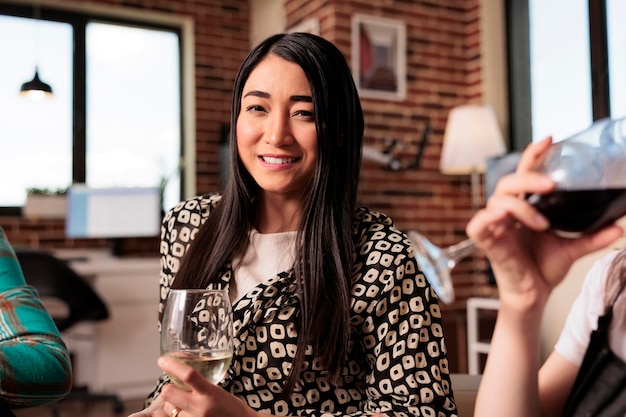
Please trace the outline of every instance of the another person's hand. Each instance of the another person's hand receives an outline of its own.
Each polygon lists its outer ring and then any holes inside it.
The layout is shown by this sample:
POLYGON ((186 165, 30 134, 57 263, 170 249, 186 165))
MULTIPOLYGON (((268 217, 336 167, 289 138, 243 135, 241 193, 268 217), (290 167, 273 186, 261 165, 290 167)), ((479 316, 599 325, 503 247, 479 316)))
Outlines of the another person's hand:
POLYGON ((543 141, 529 145, 522 155, 515 173, 505 176, 499 180, 495 189, 485 208, 476 213, 467 226, 467 234, 488 256, 496 278, 501 301, 520 309, 530 309, 535 306, 544 304, 552 289, 561 282, 574 261, 584 255, 607 246, 622 235, 623 230, 614 224, 597 232, 573 239, 561 237, 548 230, 549 226, 548 220, 526 201, 525 196, 534 193, 548 193, 554 189, 555 184, 550 178, 531 170, 545 154, 551 144, 551 137, 543 141))
POLYGON ((175 417, 200 417, 259 417, 260 415, 241 400, 218 386, 210 382, 203 376, 191 367, 174 359, 166 357, 160 357, 157 364, 166 372, 177 377, 191 388, 191 392, 185 391, 171 384, 164 387, 159 397, 164 401, 163 411, 167 417, 172 417, 174 408, 180 410, 175 417))

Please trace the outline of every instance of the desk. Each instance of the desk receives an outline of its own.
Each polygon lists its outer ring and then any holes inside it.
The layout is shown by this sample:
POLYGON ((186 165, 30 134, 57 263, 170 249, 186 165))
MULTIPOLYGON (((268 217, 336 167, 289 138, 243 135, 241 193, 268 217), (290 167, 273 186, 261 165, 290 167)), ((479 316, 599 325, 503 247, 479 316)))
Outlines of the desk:
POLYGON ((93 391, 100 392, 116 393, 123 399, 145 398, 154 387, 161 372, 156 363, 160 351, 157 324, 157 312, 159 297, 159 258, 114 258, 103 252, 75 251, 64 251, 54 253, 59 257, 67 260, 73 269, 90 281, 109 308, 110 318, 102 322, 81 324, 62 335, 69 349, 75 356, 74 363, 76 384, 87 384, 93 391))

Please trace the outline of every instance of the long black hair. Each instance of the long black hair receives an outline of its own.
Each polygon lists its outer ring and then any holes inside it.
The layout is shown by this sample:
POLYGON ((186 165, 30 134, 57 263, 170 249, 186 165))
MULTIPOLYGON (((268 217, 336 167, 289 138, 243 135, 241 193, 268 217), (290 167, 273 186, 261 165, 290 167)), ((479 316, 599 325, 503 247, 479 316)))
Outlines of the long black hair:
POLYGON ((354 256, 353 225, 359 176, 364 125, 363 114, 359 98, 348 64, 339 49, 322 37, 304 33, 273 35, 254 48, 244 61, 236 77, 232 99, 230 143, 230 175, 221 199, 215 210, 203 225, 185 255, 172 288, 204 288, 211 282, 218 280, 224 265, 236 254, 243 254, 248 244, 248 234, 253 216, 253 200, 258 191, 258 186, 241 162, 237 149, 236 125, 240 111, 243 88, 250 74, 265 57, 272 54, 299 65, 307 77, 312 94, 318 143, 318 156, 316 169, 303 198, 303 214, 298 229, 296 260, 294 271, 301 308, 298 325, 299 336, 296 356, 283 390, 290 392, 297 380, 303 363, 306 347, 309 343, 332 377, 338 377, 347 354, 349 339, 350 278, 354 256))

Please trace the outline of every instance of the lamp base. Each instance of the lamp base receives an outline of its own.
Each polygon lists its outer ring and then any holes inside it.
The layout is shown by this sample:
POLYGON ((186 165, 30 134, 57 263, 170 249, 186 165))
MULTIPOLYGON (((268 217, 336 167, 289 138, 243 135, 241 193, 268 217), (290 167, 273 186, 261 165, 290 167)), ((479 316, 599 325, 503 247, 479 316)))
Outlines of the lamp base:
POLYGON ((475 213, 480 207, 482 203, 481 195, 480 172, 474 168, 471 173, 471 181, 472 203, 472 209, 475 213))

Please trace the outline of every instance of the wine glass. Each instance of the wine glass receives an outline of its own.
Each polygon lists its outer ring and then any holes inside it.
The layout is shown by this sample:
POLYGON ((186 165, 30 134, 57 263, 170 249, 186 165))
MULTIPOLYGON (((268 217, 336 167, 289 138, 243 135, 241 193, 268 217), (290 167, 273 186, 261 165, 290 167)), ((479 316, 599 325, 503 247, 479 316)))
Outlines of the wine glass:
MULTIPOLYGON (((232 309, 227 289, 170 289, 166 303, 161 330, 161 355, 172 357, 183 362, 192 367, 213 383, 219 383, 225 375, 232 361, 233 349, 233 336, 232 309)), ((184 383, 173 375, 169 375, 173 383, 181 389, 190 390, 184 383)))
MULTIPOLYGON (((605 118, 595 122, 588 128, 566 139, 553 143, 545 156, 534 170, 547 175, 556 183, 555 190, 546 194, 534 194, 526 196, 527 200, 548 219, 552 232, 567 237, 574 237, 595 231, 614 222, 626 214, 626 118, 616 119, 605 118)), ((447 304, 454 301, 455 295, 450 272, 460 260, 474 252, 476 248, 470 238, 442 250, 417 231, 409 231, 408 235, 415 249, 417 261, 427 279, 441 300, 447 304)))

